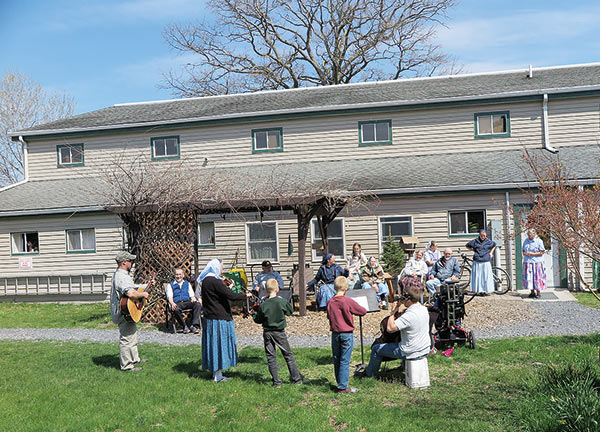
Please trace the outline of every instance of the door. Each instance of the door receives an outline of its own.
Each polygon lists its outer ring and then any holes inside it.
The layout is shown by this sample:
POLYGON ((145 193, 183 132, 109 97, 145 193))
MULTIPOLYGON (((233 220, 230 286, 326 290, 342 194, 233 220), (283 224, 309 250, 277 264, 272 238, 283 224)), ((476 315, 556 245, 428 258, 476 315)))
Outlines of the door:
MULTIPOLYGON (((564 281, 566 288, 566 280, 563 281, 563 276, 560 272, 561 266, 561 256, 559 244, 554 238, 546 238, 539 236, 543 240, 546 251, 544 255, 544 263, 546 274, 546 284, 548 288, 559 288, 564 281)), ((517 289, 523 289, 522 278, 523 264, 522 246, 527 236, 526 230, 521 227, 521 221, 526 220, 527 211, 531 208, 531 205, 515 206, 515 215, 514 222, 517 235, 515 239, 516 277, 516 285, 517 289)))

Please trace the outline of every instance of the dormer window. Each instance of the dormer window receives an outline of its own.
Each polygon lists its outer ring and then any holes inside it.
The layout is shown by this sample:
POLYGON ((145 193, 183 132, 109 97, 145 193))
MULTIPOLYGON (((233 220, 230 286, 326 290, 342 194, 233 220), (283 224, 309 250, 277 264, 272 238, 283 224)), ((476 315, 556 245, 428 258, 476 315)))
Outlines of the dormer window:
POLYGON ((57 165, 59 168, 64 167, 69 167, 84 166, 84 144, 71 144, 67 145, 57 145, 57 165))

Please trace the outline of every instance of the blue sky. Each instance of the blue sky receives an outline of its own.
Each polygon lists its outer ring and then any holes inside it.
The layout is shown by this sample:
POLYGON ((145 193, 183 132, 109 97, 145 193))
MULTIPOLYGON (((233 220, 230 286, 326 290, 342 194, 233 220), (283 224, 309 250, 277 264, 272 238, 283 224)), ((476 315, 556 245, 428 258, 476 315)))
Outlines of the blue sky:
MULTIPOLYGON (((17 71, 29 76, 48 89, 67 93, 75 98, 77 114, 119 103, 173 98, 171 91, 157 87, 161 80, 161 74, 190 60, 172 51, 162 37, 163 28, 170 23, 185 23, 202 18, 205 7, 202 0, 98 0, 0 0, 0 77, 7 71, 17 71)), ((481 72, 525 68, 531 63, 534 67, 595 62, 600 62, 600 4, 597 0, 563 1, 544 0, 514 1, 462 0, 450 13, 448 28, 439 29, 437 42, 463 66, 465 72, 481 72)))

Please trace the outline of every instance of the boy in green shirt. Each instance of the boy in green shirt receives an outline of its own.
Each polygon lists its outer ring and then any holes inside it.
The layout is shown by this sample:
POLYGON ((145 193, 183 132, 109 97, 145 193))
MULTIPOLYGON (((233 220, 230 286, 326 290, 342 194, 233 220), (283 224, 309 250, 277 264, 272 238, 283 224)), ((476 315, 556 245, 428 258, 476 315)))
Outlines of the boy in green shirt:
POLYGON ((276 279, 269 279, 266 283, 266 290, 269 298, 260 305, 256 314, 254 317, 254 321, 263 325, 263 333, 264 345, 269 371, 273 380, 273 386, 279 387, 282 382, 278 376, 278 368, 276 356, 276 347, 279 347, 286 362, 292 382, 296 384, 302 384, 302 377, 298 370, 296 362, 289 345, 285 331, 286 323, 286 315, 291 316, 293 312, 292 306, 285 300, 277 295, 279 287, 276 279))

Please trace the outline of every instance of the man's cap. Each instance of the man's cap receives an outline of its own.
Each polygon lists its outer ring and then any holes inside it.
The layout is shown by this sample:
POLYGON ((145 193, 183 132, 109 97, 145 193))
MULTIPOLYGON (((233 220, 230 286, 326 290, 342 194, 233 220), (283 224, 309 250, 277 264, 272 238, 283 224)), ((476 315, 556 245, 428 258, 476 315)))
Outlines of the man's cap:
POLYGON ((121 251, 116 254, 115 259, 118 263, 126 261, 132 261, 136 259, 136 255, 134 255, 126 251, 121 251))
POLYGON ((266 260, 262 262, 262 267, 267 267, 272 266, 270 261, 268 260, 266 260))

